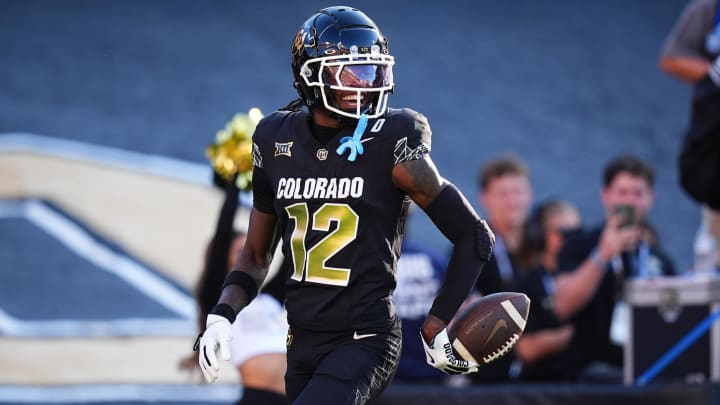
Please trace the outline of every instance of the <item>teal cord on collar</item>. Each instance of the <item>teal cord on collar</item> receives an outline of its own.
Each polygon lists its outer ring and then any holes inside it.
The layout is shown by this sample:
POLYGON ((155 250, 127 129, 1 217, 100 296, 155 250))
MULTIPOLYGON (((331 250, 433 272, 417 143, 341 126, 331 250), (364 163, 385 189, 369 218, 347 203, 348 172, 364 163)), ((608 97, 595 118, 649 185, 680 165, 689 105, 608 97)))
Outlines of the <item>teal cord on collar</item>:
POLYGON ((358 123, 355 129, 352 137, 347 136, 340 139, 340 145, 336 150, 337 155, 343 155, 346 149, 350 150, 349 154, 347 157, 348 161, 355 161, 358 155, 362 155, 364 152, 364 148, 361 142, 362 136, 367 126, 368 120, 368 116, 364 114, 359 117, 358 123))

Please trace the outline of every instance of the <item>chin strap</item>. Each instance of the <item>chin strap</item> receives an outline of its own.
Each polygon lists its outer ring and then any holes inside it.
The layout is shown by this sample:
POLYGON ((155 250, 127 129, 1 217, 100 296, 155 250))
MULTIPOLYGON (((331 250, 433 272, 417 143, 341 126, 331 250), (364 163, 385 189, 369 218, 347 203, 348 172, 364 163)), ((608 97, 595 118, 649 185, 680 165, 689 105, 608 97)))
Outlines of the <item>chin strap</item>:
POLYGON ((361 142, 362 136, 367 126, 368 120, 368 116, 364 114, 360 116, 352 137, 347 136, 340 139, 340 145, 335 152, 342 156, 346 149, 350 150, 349 154, 347 157, 348 161, 355 161, 358 155, 362 155, 364 152, 364 148, 361 142))

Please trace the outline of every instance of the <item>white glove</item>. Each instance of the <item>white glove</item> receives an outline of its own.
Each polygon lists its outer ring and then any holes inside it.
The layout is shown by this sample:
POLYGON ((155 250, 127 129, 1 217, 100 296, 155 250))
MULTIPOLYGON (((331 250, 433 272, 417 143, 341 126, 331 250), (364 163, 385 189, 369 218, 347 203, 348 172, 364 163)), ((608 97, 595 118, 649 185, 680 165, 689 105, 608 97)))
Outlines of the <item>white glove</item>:
POLYGON ((201 336, 198 347, 199 353, 199 363, 202 373, 209 384, 217 380, 219 372, 219 364, 216 356, 216 352, 219 348, 222 359, 226 361, 230 361, 230 341, 232 337, 231 332, 231 324, 225 317, 213 314, 209 314, 206 323, 206 330, 201 336))
POLYGON ((426 360, 429 365, 442 371, 448 374, 466 374, 473 373, 478 371, 478 364, 474 362, 464 360, 457 356, 454 351, 448 337, 446 328, 443 328, 433 339, 429 346, 421 334, 421 338, 426 354, 426 360))

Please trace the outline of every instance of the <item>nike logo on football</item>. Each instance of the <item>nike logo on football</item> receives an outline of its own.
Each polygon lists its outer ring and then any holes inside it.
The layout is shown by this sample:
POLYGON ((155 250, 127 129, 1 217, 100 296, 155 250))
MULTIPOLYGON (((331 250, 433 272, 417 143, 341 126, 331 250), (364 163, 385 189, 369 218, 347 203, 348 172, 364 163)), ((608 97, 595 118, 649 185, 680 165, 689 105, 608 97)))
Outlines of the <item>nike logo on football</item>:
POLYGON ((494 327, 488 336, 488 337, 483 345, 484 346, 486 346, 492 339, 497 333, 500 329, 505 328, 506 330, 507 326, 507 322, 503 319, 499 319, 496 323, 494 327))
POLYGON ((355 331, 353 337, 354 340, 358 340, 363 339, 370 337, 376 336, 377 335, 376 333, 364 334, 358 334, 357 331, 355 331))

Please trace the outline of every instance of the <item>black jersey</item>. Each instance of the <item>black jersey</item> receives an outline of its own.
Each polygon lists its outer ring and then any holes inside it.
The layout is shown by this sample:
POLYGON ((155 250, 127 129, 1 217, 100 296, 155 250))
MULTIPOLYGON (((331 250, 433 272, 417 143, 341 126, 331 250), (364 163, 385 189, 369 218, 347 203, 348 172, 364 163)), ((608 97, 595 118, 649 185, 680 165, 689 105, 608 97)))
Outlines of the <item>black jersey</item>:
POLYGON ((400 250, 402 231, 409 201, 407 195, 392 183, 392 172, 394 165, 408 160, 421 159, 429 153, 431 132, 425 116, 408 109, 390 109, 382 118, 370 119, 361 139, 365 151, 354 160, 349 162, 347 153, 340 156, 336 151, 343 137, 352 136, 355 128, 344 128, 324 145, 311 135, 307 111, 278 111, 259 122, 253 137, 254 207, 260 211, 277 215, 282 236, 282 248, 286 258, 283 268, 287 275, 286 304, 289 325, 305 329, 319 331, 383 330, 396 325, 397 319, 392 302, 392 292, 396 285, 395 269, 400 250))

